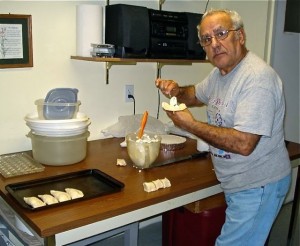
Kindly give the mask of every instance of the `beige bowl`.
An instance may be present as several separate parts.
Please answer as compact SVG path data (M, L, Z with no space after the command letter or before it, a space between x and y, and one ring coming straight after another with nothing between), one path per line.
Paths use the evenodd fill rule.
M151 165L157 158L160 152L161 138L159 135L153 134L144 134L142 138L140 139L138 138L136 133L131 133L126 136L127 151L130 158L134 164L134 166L140 169L149 168Z

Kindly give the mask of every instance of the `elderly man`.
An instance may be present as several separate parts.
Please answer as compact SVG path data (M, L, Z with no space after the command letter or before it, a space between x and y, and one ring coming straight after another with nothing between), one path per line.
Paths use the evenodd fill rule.
M272 225L281 207L290 185L291 171L289 159L284 140L283 125L285 106L282 83L276 72L261 59L245 47L246 37L242 19L237 12L225 10L210 10L204 14L198 29L200 45L204 48L209 60L215 67L211 72L201 83L190 86L181 87L173 80L156 79L156 85L167 97L176 96L178 101L190 107L206 105L208 121L207 123L196 120L188 109L177 112L166 112L175 125L197 136L207 142L210 146L210 152L217 177L225 194L227 206L225 223L219 236L216 241L216 245L252 245L264 245Z

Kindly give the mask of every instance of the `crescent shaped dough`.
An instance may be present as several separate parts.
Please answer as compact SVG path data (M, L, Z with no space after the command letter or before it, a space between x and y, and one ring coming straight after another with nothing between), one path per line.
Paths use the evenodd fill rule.
M77 189L71 188L66 188L65 191L70 195L72 199L75 199L83 197L84 195L82 191Z
M43 194L45 195L38 195L38 197L42 199L44 203L46 203L48 205L54 204L59 202L58 201L55 197L52 197L54 196L47 194Z
M34 208L43 207L41 206L46 206L46 204L42 201L36 197L25 197L23 198L26 203Z
M174 106L169 104L165 102L162 102L162 108L167 111L181 111L187 108L187 107L184 103L177 105Z
M66 201L71 200L71 197L68 193L60 191L52 190L50 190L50 192L59 202L63 202Z

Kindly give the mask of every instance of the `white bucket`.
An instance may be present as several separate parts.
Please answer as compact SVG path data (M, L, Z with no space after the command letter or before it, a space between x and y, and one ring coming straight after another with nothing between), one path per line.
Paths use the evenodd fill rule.
M72 164L77 163L85 159L87 150L87 138L89 137L90 133L87 131L82 134L74 136L60 137L53 137L37 135L31 132L27 136L31 138L32 146L32 150L33 158L37 161L43 164L54 166L68 165Z

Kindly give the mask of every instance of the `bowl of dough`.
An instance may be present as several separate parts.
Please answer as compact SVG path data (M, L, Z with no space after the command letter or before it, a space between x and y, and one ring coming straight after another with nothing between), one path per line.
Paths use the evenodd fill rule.
M131 133L127 135L126 136L127 152L135 167L140 169L149 168L154 162L157 158L160 152L161 138L159 135L150 133L144 133L142 137L140 139L136 133Z

